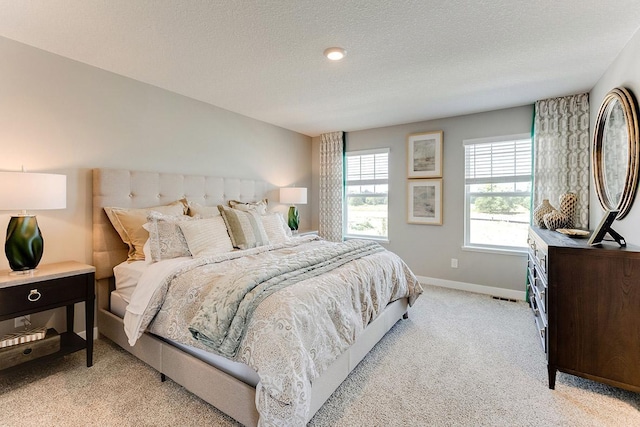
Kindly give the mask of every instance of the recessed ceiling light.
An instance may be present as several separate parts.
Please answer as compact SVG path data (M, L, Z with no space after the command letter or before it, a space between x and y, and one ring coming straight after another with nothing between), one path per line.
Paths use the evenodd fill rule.
M329 59L333 61L337 61L342 59L344 58L346 54L346 50L342 48L338 47L330 47L332 48L328 48L324 51L324 55Z

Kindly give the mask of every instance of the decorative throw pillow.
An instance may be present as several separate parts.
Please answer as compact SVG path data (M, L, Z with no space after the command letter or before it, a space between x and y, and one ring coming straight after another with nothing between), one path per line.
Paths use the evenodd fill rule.
M189 210L189 215L193 217L207 218L215 216L221 216L217 206L205 206L200 204L196 202L188 202Z
M246 249L269 244L269 240L261 221L260 216L257 212L253 211L245 212L237 209L233 209L220 205L218 207L223 218L230 236L233 246L240 249Z
M233 246L224 221L222 217L219 215L214 217L184 222L180 222L179 226L185 238L190 251L194 257L209 256L229 252L233 250Z
M286 224L283 217L281 213L272 213L266 215L260 216L262 223L269 240L270 244L275 244L287 242L289 239L285 229L290 230Z
M151 260L153 262L180 257L189 257L191 254L185 238L179 226L181 222L194 220L194 218L186 215L174 216L166 215L153 211L147 217L148 222L143 226L149 233L149 237L148 241Z
M149 236L148 231L142 227L147 221L147 215L152 211L156 211L163 214L170 215L184 215L186 212L186 200L182 199L168 205L145 208L131 208L105 207L104 209L111 222L125 244L129 246L128 261L144 260L144 256L143 247Z
M247 212L254 211L263 216L267 212L268 200L264 199L259 201L246 203L234 200L230 200L228 203L231 208L236 209Z

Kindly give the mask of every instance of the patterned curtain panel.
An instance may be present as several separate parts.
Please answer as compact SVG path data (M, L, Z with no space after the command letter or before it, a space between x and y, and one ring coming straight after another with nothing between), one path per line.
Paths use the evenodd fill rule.
M320 153L320 184L319 217L319 236L330 241L343 241L343 181L344 137L343 132L331 132L333 133L322 134Z
M556 209L560 209L559 199L562 194L572 192L577 194L577 209L574 227L579 228L588 228L588 220L589 185L590 179L589 106L588 93L543 100L535 102L534 137L534 176L533 207L538 206L546 198Z

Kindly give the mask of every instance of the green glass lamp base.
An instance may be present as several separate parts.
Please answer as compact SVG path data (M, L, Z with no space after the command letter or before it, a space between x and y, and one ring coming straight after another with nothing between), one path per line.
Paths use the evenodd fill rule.
M299 224L299 213L296 207L294 206L290 206L288 213L288 225L290 229L294 231L298 230Z
M42 257L44 244L42 236L35 216L30 216L18 216L12 217L8 225L5 246L5 253L11 269L15 271L28 271L36 268Z

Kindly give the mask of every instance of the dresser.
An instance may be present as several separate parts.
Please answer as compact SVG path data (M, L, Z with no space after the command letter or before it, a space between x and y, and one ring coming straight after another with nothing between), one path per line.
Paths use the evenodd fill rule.
M529 300L542 347L547 357L549 388L554 389L557 370L640 393L640 248L631 246L622 249L614 242L608 242L599 247L589 247L586 239L572 238L550 230L530 227L528 239L528 254L527 281Z

